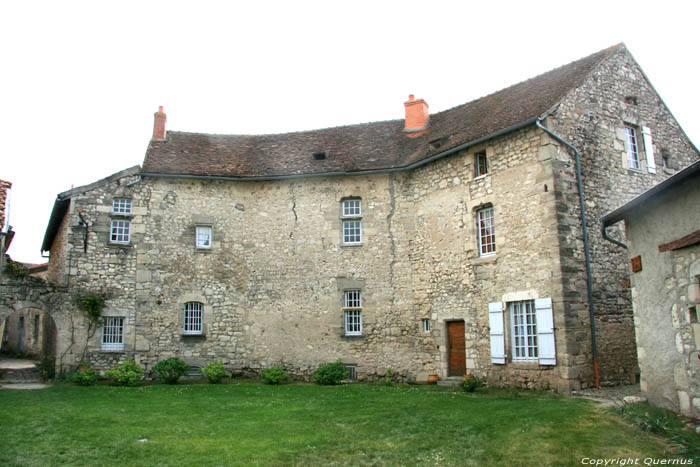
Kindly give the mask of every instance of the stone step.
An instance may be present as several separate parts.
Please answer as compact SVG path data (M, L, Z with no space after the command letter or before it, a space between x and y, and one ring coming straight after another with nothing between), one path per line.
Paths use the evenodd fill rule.
M5 383L37 383L41 381L41 377L39 368L35 367L30 368L12 369L0 369L0 382Z

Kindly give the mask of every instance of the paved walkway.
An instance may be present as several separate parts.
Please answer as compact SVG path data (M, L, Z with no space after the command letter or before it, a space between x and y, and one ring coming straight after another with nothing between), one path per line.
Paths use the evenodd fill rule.
M631 385L615 386L587 389L571 392L572 397L579 397L599 401L604 406L621 406L625 404L624 397L631 396L642 398L641 390L639 384Z

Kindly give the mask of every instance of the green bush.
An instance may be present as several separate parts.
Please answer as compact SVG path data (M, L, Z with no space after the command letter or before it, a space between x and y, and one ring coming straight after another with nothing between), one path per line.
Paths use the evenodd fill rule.
M153 368L153 372L157 378L162 380L168 384L177 384L178 380L187 373L189 366L185 361L175 357L174 357L158 362Z
M52 355L43 355L41 359L39 366L40 373L42 380L46 381L55 379L56 374L55 363L55 357Z
M279 384L287 382L290 378L289 375L282 366L273 366L266 369L263 369L260 373L260 377L262 381L266 384Z
M466 392L473 392L480 387L484 386L484 381L476 376L470 375L465 375L463 380L460 384L461 388Z
M6 273L12 277L19 278L23 278L28 276L28 269L24 267L22 263L16 262L12 260L8 259L5 268Z
M91 367L73 372L71 376L71 381L78 385L83 386L89 386L94 385L97 381L98 377L96 371Z
M216 384L220 383L223 378L232 376L226 371L221 361L215 361L209 363L203 368L200 371L207 379L211 384Z
M383 384L387 386L393 386L393 378L392 380L393 375L393 371L391 368L387 369L385 378L381 378L380 381Z
M312 376L317 383L321 385L338 385L343 380L348 378L348 370L339 359L338 361L331 363L326 363L319 366Z
M105 375L111 382L111 384L118 386L137 386L143 374L143 369L131 359L127 359L121 364L116 365L114 369L106 371Z

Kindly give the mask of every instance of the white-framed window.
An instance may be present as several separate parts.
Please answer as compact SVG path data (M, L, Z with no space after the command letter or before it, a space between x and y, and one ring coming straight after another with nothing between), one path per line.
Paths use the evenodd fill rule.
M128 215L132 213L132 200L127 198L114 198L113 201L112 212L113 214Z
M212 245L212 226L196 225L196 248L201 249L211 249Z
M183 333L185 334L198 335L203 334L203 305L199 302L188 302L184 304L184 326Z
M430 319L424 319L423 318L422 323L423 332L428 333L430 332L431 328L431 326Z
M506 343L506 335L510 333L510 355L512 363L525 362L537 362L541 365L556 365L556 348L552 299L548 297L529 300L509 302L507 306L510 320L509 325L505 327L504 310L504 305L501 301L488 303L491 362L497 364L507 364Z
M343 309L344 313L344 327L346 335L362 335L362 305L361 290L346 290L344 293Z
M538 360L538 340L536 314L534 301L530 300L526 301L514 302L509 304L511 325L511 335L512 355L513 361L534 360Z
M475 177L479 177L488 173L488 162L486 152L486 150L475 153L474 158L475 156Z
M342 205L342 217L361 217L361 199L349 199L347 200L343 200Z
M130 241L130 221L122 220L111 220L110 237L110 243L117 243L128 244Z
M496 250L495 239L494 212L492 207L488 207L477 211L477 230L479 253L480 256L489 256L495 254Z
M362 244L362 222L361 217L362 213L361 204L361 199L357 198L342 200L341 205L342 231L342 240L343 244Z
M640 168L640 163L639 148L637 138L637 133L636 128L629 125L624 125L625 139L625 143L629 168L639 170Z
M104 317L103 322L101 338L101 349L108 351L119 351L124 350L124 317Z

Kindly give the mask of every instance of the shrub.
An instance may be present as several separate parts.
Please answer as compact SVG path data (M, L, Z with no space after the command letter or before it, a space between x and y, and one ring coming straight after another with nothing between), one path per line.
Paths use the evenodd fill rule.
M460 385L462 389L466 392L473 392L480 387L484 386L484 381L481 379L473 375L465 375Z
M340 382L348 377L348 370L339 359L338 361L331 363L326 363L319 366L312 376L317 383L321 385L338 385Z
M266 369L263 369L260 373L260 377L262 381L266 384L280 384L289 381L290 378L289 375L282 366L273 366Z
M81 386L90 386L96 383L98 378L96 371L91 367L72 372L71 381Z
M177 384L179 378L185 375L189 367L189 365L181 359L174 357L160 361L153 367L153 371L158 379L162 380L168 384Z
M385 378L380 379L380 382L387 386L393 386L393 381L392 377L393 375L393 371L390 367L389 369L387 369Z
M209 383L214 384L219 384L224 377L229 377L232 375L226 371L221 361L216 361L208 363L204 368L199 371L208 379Z
M116 365L114 369L105 372L105 376L111 380L111 384L118 386L137 386L143 374L143 369L131 359L127 359L121 364Z
M52 355L43 355L41 359L39 366L40 373L42 380L46 381L54 379L56 375L55 364L55 357Z
M22 263L18 262L8 259L5 268L6 273L12 277L17 278L23 278L28 276L28 270L24 267Z

